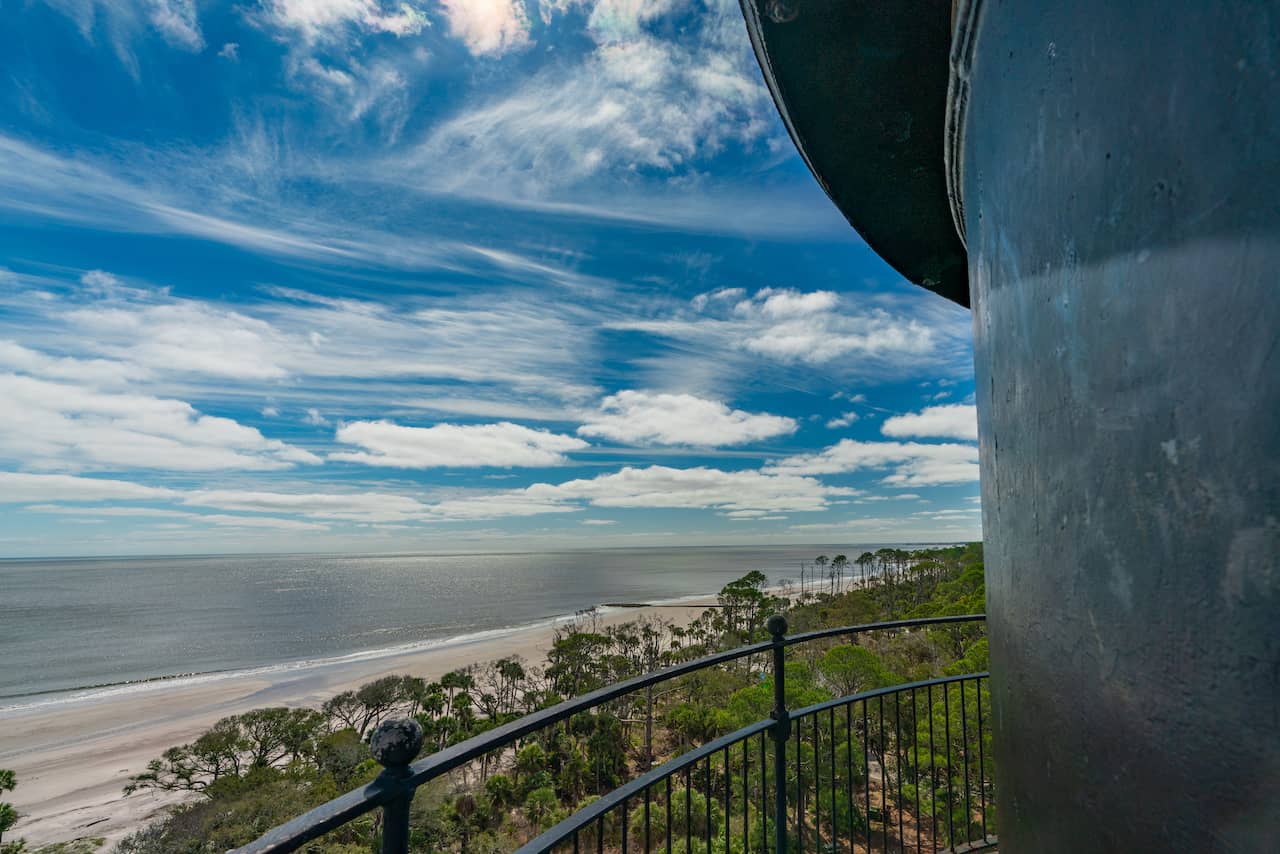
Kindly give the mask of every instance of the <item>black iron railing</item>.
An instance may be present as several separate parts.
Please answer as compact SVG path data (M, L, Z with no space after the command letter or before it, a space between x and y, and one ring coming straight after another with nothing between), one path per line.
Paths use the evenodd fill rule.
M369 745L385 770L372 782L278 827L237 852L288 852L381 806L383 813L381 850L386 854L409 851L410 805L417 788L487 754L505 748L532 734L621 697L677 677L758 654L770 654L775 703L771 716L696 748L642 774L587 805L521 847L518 854L645 851L672 854L837 854L841 852L974 850L994 846L993 787L988 747L986 672L951 676L883 688L789 711L786 704L786 649L797 644L888 629L913 629L985 620L981 614L863 624L786 637L786 620L775 616L769 620L770 640L686 662L591 692L500 726L410 764L422 744L422 730L414 720L387 721L374 732Z

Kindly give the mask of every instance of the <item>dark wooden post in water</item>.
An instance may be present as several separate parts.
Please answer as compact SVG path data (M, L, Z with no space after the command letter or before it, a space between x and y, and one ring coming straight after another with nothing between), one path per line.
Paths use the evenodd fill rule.
M775 614L767 620L767 628L773 641L772 658L774 701L772 716L776 723L773 728L775 793L774 802L775 843L774 854L786 854L788 849L787 838L786 750L790 731L790 720L785 698L785 635L788 625L784 616Z
M1008 851L1280 851L1280 700L1280 139L1280 8L1274 0L1077 0L926 0L821 2L741 0L753 47L790 134L828 195L874 250L910 280L973 311L995 764L1000 777L999 846Z
M369 744L373 757L385 767L375 782L393 790L394 794L383 806L382 854L404 854L409 850L410 809L415 789L406 786L410 773L409 766L422 747L424 734L421 725L414 719L386 720L376 728L370 738Z

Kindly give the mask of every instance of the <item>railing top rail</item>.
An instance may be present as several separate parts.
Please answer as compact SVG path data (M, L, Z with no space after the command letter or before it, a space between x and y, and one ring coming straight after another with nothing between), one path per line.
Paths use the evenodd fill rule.
M517 849L515 854L538 854L549 850L573 833L611 811L624 801L642 794L646 788L725 749L773 727L776 722L771 719L764 719L737 730L674 758L601 797Z
M848 636L872 631L985 620L985 615L973 614L864 624L815 631L749 645L684 662L607 686L506 723L414 762L392 779L385 773L372 783L341 796L273 829L255 841L235 850L236 854L263 854L292 851L309 841L386 803L398 794L410 791L493 750L505 747L525 736L608 702L652 685L703 669L776 649L832 637ZM772 721L762 721L761 725L768 726Z

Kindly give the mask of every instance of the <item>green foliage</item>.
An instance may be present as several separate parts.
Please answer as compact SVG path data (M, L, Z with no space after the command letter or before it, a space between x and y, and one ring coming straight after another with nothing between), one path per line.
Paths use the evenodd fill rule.
M525 798L523 808L526 816L532 825L542 827L545 820L560 803L554 789L550 787L541 787L530 791Z
M899 678L886 668L877 656L864 646L842 645L829 649L818 661L819 671L838 696L846 696L902 682Z
M0 841L4 835L17 821L19 817L16 809L7 803L0 802ZM17 784L16 775L11 769L0 769L0 794L14 790Z

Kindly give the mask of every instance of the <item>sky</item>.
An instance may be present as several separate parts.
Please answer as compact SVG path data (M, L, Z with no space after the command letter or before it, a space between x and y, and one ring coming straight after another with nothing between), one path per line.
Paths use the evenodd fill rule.
M980 538L970 313L906 282L867 248L823 194L792 146L762 83L736 2L713 0L275 0L28 0L0 6L0 556L311 551L487 551L628 545L932 542Z

